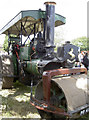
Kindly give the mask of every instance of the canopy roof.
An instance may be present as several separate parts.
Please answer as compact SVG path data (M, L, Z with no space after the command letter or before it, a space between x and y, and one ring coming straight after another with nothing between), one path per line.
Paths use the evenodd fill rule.
M45 11L37 10L28 10L26 11L22 11L19 13L9 22L0 30L0 34L4 34L8 35L9 32L9 34L13 34L17 35L21 34L25 36L29 36L27 35L35 33L31 30L34 28L34 24L36 24L35 30L36 28L35 32L38 32L38 26L41 21L41 30L43 30L43 23L42 19L45 18ZM60 26L60 25L65 24L66 19L64 19L66 18L58 14L55 14L55 27Z

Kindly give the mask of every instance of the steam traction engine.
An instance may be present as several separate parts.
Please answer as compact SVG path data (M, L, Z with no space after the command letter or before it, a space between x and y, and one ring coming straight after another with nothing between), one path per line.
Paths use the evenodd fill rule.
M83 68L73 67L75 62L78 61L78 47L73 45L68 42L57 48L57 52L54 52L55 45L54 44L54 27L56 27L65 24L65 17L62 16L58 14L55 14L55 2L45 2L46 7L46 11L42 11L41 9L37 10L34 10L22 11L18 14L5 26L1 29L0 33L8 35L8 55L4 55L0 56L0 64L1 70L0 68L1 77L3 82L2 84L2 88L11 88L13 84L13 81L18 80L26 85L30 85L31 87L31 104L35 106L38 110L42 118L56 118L61 116L70 117L76 117L84 114L88 112L89 102L88 96L89 98L88 89L87 72L86 68ZM36 84L35 97L33 97L32 92L32 86ZM27 40L22 41L23 37L24 35L26 39ZM26 44L28 39L28 44Z

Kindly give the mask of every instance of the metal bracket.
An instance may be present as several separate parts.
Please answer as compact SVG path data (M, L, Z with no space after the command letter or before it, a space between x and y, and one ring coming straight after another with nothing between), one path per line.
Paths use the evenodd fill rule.
M43 83L43 88L44 100L49 103L50 101L50 94L51 82L51 78L54 76L60 75L71 74L83 73L87 74L87 69L85 68L73 68L67 69L69 68L63 68L65 69L61 69L51 70L43 72L43 77L42 75Z

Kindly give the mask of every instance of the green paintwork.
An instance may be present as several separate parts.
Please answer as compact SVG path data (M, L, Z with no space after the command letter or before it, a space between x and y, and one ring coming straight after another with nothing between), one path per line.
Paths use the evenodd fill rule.
M32 50L30 46L26 46L24 47L20 47L20 59L23 60L30 60L30 56L32 52Z
M9 22L0 30L0 34L4 34L8 35L8 31L10 34L18 35L21 34L21 21L24 27L27 32L26 34L23 29L22 31L22 35L26 36L30 34L29 33L32 31L29 29L29 25L32 30L34 27L34 23L36 23L36 30L34 31L38 32L38 28L37 30L39 23L40 22L42 22L41 29L43 32L43 25L42 18L45 18L46 14L45 16L46 12L45 11L39 10L30 10L26 11L22 11L19 13ZM55 13L55 27L65 24L66 20L66 18L60 15ZM33 31L32 34L34 33ZM18 30L17 28L18 26Z
M21 11L22 15L22 18L29 16L33 18L35 20L36 20L40 19L45 18L45 11L37 10L30 10L26 11Z
M27 67L24 69L29 73L30 73L34 75L40 75L39 71L38 70L38 65L39 59L35 60L33 60L25 62L27 63Z

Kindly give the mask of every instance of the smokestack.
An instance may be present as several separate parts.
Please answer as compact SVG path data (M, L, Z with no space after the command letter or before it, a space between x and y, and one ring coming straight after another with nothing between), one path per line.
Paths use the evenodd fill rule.
M45 34L46 42L46 47L50 49L51 52L55 51L54 50L54 34L55 20L55 7L56 3L54 2L46 2L44 3L46 6L46 26L45 30L46 30Z

